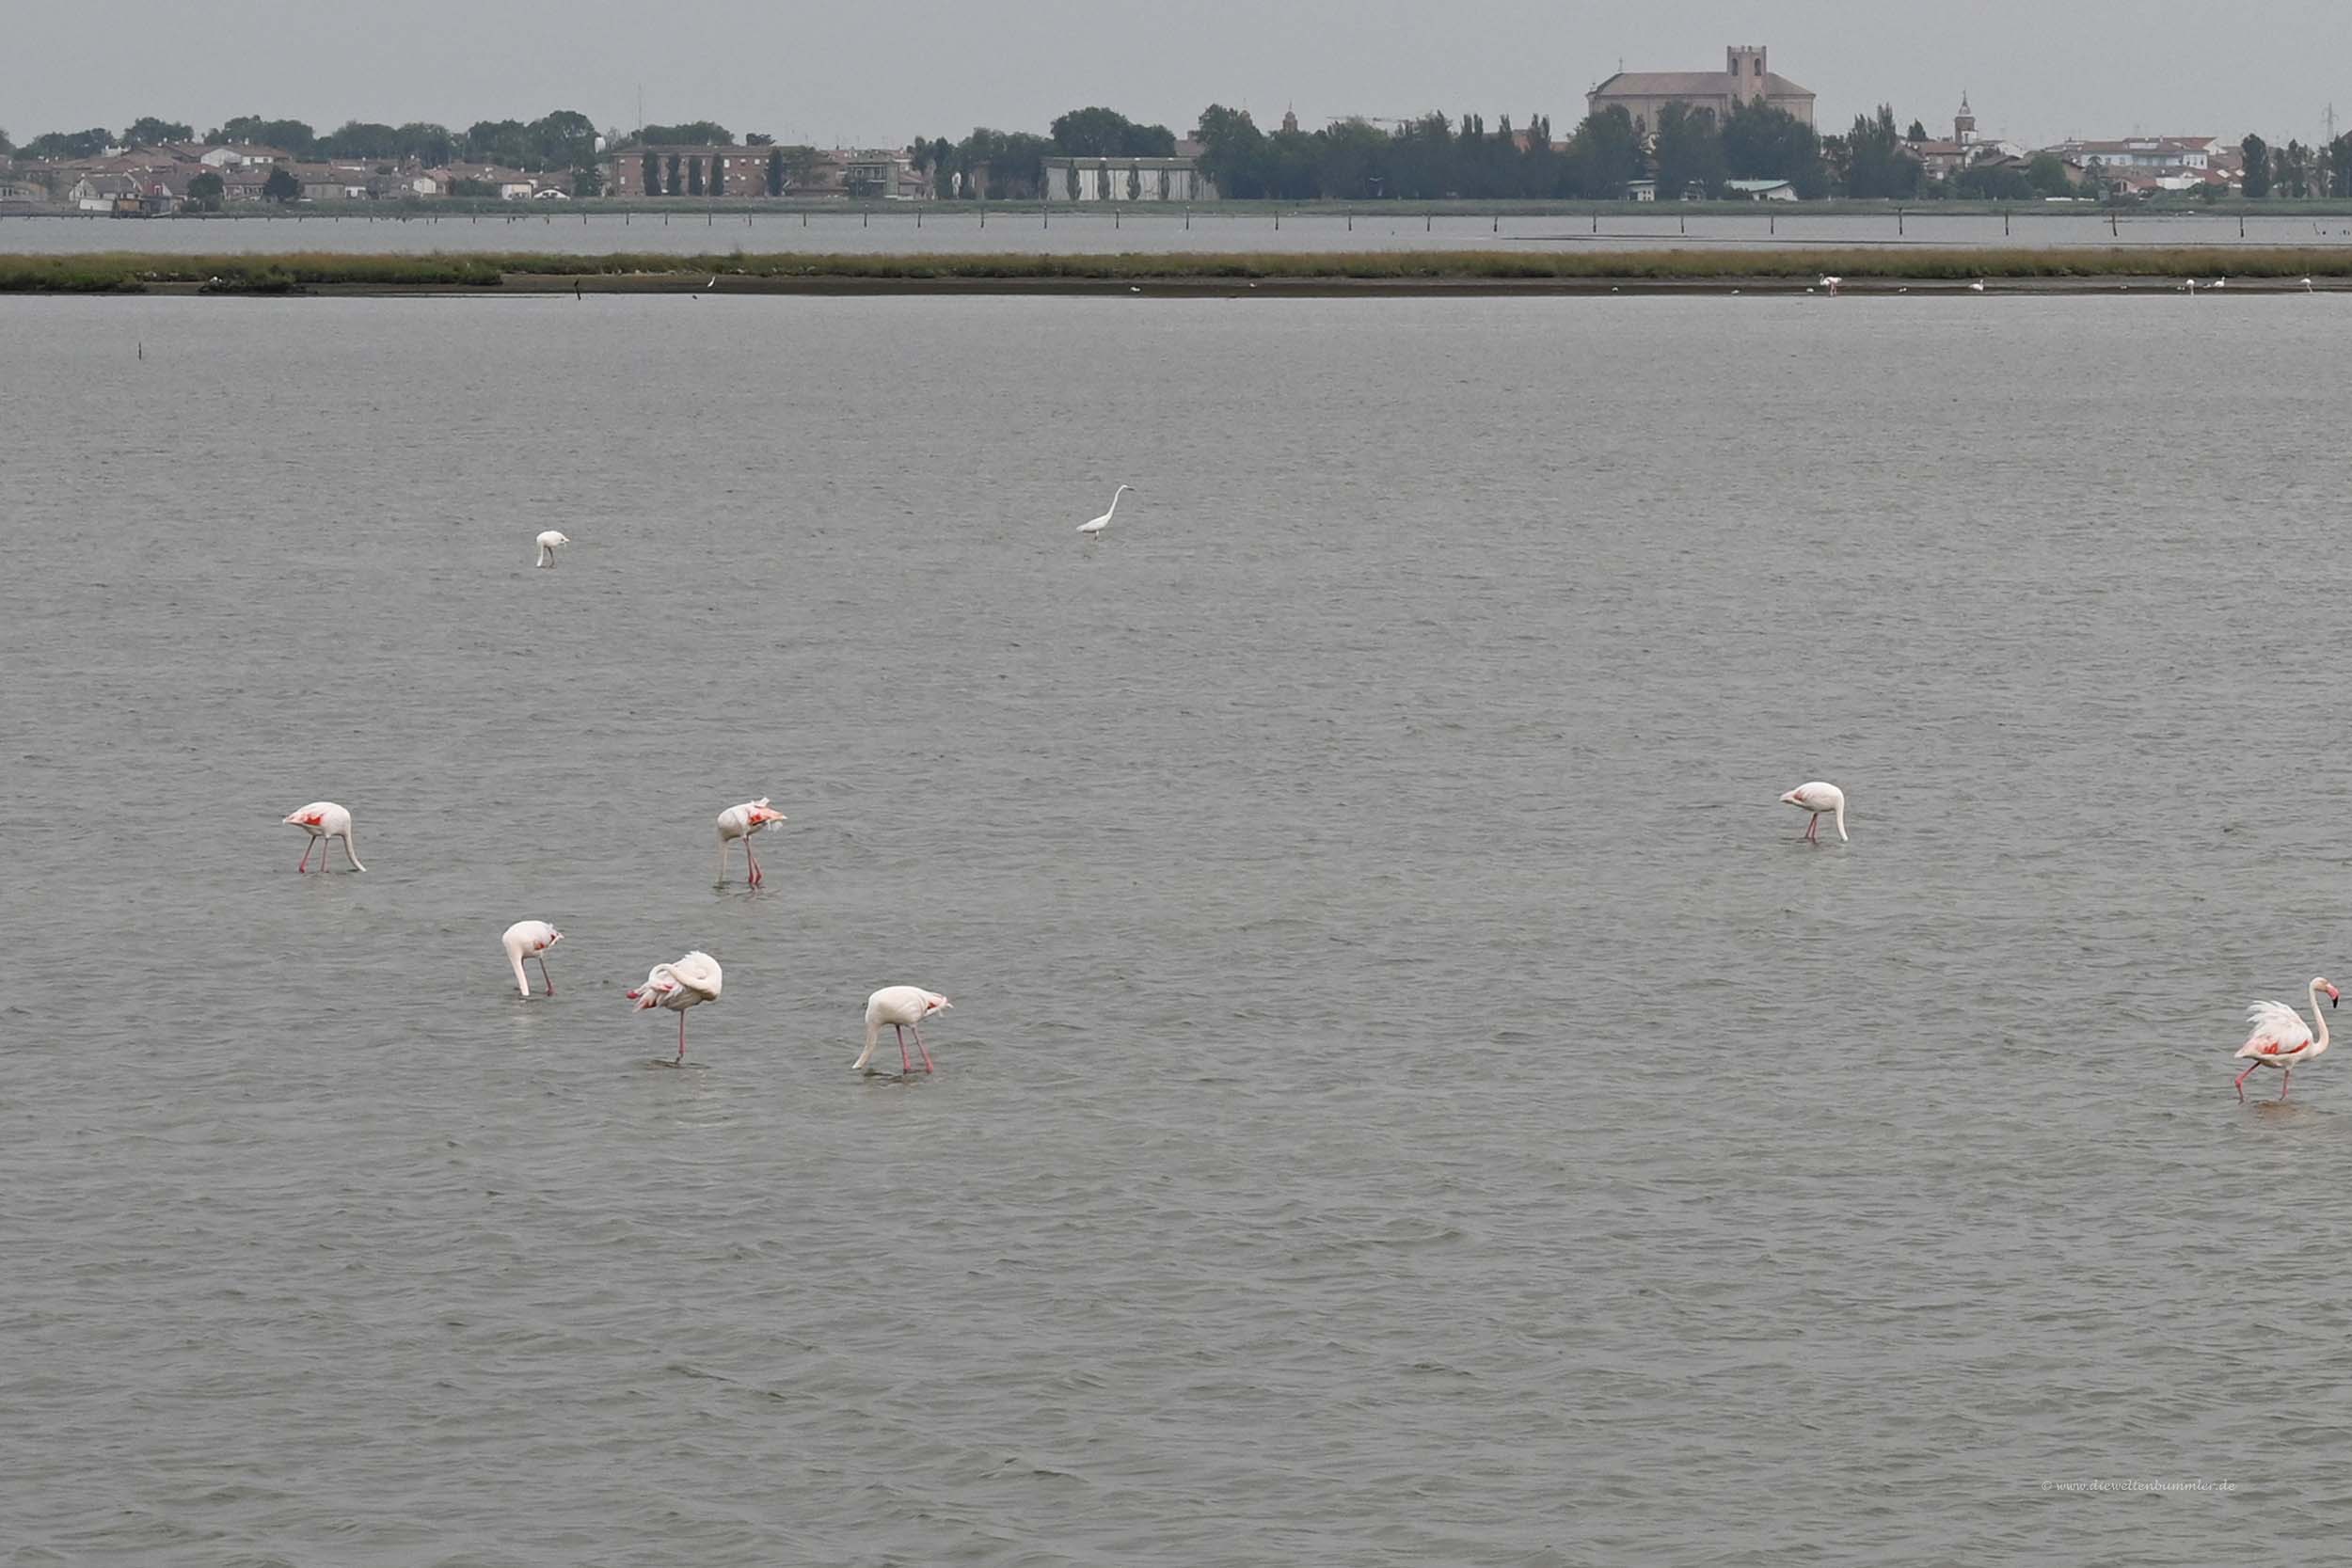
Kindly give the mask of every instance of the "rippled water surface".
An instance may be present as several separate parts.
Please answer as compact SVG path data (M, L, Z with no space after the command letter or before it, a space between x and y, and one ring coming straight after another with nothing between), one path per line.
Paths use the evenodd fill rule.
M668 213L578 214L534 203L509 213L370 216L329 213L140 221L60 214L0 217L0 252L61 253L121 249L160 253L522 251L572 253L1047 253L1319 252L1488 248L1535 252L1605 249L1802 247L2352 246L2352 216L2299 214L2131 214L2025 207L2010 214L1931 213L1834 214L1758 209L1756 214L1684 214L1673 205L1604 214L1431 213L1399 204L1366 204L1360 211L1136 207L1119 211L944 210L899 203L833 212L730 214L682 207Z
M2245 1003L2352 971L2345 933L2343 363L2352 303L2335 299L874 300L669 296L501 300L18 300L0 303L7 610L0 617L0 1563L2330 1563L2352 1519L2343 1478L2352 1063L2230 1090ZM900 981L947 992L931 1078L853 1076L864 995ZM726 966L675 1071L670 1019L628 1012L621 990L691 945ZM764 794L791 818L763 841L768 886L713 885L713 814ZM352 806L367 873L299 877L287 811L322 797ZM554 998L514 996L496 937L524 916L558 923ZM1817 776L1847 786L1852 842L1807 847L1778 793ZM1098 546L1072 533L1123 480L1140 487ZM546 527L576 541L552 572L529 564Z

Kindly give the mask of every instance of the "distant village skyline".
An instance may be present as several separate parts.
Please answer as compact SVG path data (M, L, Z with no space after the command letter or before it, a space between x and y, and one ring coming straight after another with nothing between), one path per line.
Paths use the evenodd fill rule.
M639 8L580 0L558 33L522 15L421 0L392 27L342 0L258 0L231 27L151 0L97 0L76 10L45 9L11 23L11 48L0 62L0 123L17 139L163 114L205 128L242 114L303 119L325 133L348 119L452 123L576 108L609 132L654 123L705 119L799 144L876 148L987 128L1034 132L1064 109L1100 103L1183 134L1210 103L1248 108L1268 129L1292 108L1310 129L1347 117L1544 115L1564 128L1582 117L1584 93L1617 70L1667 72L1714 70L1727 42L1768 45L1776 70L1813 88L1825 134L1886 102L1902 120L1945 125L1966 92L1986 133L2031 145L2136 134L2323 140L2329 99L2352 123L2352 82L2333 83L2334 53L2281 41L2339 31L2332 6L2292 0L2266 8L2260 34L2157 0L2123 28L2106 8L1994 0L1945 20L1907 24L1903 50L1887 50L1883 9L1836 0L1760 26L1752 8L1710 0L1664 0L1640 13L1597 20L1530 0L1487 0L1440 14L1399 0L1296 0L1279 8L1201 0L1178 29L1076 0L1036 0L1019 12L907 0L880 26L841 8L786 3L756 13L689 0L652 23ZM90 51L89 39L136 36L139 48Z

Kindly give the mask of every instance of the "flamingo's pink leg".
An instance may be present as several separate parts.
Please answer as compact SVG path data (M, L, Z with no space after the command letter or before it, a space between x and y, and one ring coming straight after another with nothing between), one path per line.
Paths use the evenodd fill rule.
M905 1035L903 1026L894 1023L893 1027L901 1050L902 1065L902 1076L911 1072L911 1062L907 1055L905 1044Z
M298 875L307 872L307 863L309 855L313 847L321 842L317 837L313 836L308 840L303 857L297 867Z
M744 841L749 870L749 885L757 887L763 879L763 874L753 850L751 838L747 835Z
M2251 1074L2259 1067L2259 1062L2249 1062L2249 1067L2240 1073L2234 1082L2239 1100L2243 1102L2245 1099L2242 1086L2246 1077Z
M2280 1098L2282 1102L2288 1097L2288 1091L2291 1081L2291 1069L2282 1069L2282 1082L2281 1094Z
M676 1061L682 1063L686 1051L686 1015L682 1008L679 1013L679 1030L678 1046Z
M534 955L540 963L542 970L543 977L547 982L547 990L546 994L551 996L555 993L551 978L547 970L543 955Z
M934 1071L933 1065L922 1041L918 1023L913 1027L918 1053L920 1053L925 1063L927 1074Z

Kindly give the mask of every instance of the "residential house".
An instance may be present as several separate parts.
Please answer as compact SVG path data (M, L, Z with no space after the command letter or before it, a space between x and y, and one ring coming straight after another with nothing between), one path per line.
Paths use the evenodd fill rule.
M767 178L771 147L665 145L628 148L604 154L605 175L603 188L608 196L629 198L658 196L740 198L767 196ZM820 158L821 178L813 181L805 177L792 188L795 195L845 195L840 175L842 154L834 154L830 163ZM649 191L644 175L645 159L653 157L661 188Z
M233 167L262 166L292 161L290 154L280 150L254 145L235 144L212 147L200 152L197 161L222 172Z
M1792 182L1787 180L1756 179L1732 179L1724 182L1724 191L1729 198L1767 201L1796 201L1798 197Z

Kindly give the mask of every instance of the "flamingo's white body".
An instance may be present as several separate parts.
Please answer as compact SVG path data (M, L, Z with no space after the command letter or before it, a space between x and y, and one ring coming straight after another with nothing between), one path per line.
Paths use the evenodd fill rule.
M901 1051L903 1073L912 1071L905 1046L905 1030L914 1029L917 1051L921 1053L928 1074L934 1069L921 1039L919 1022L952 1006L946 997L912 986L894 986L872 992L866 1008L866 1047L853 1065L853 1070L864 1072L877 1047L880 1028L888 1023L897 1033Z
M556 563L556 551L558 547L567 546L571 541L561 531L550 530L538 534L535 541L538 551L535 564L540 567L553 567Z
M1131 485L1120 484L1115 492L1109 510L1104 514L1079 526L1076 531L1090 537L1098 536L1109 526L1113 519L1120 498L1134 489Z
M2249 1058L2249 1066L2239 1074L2234 1085L2242 1101L2244 1079L2261 1066L2282 1070L2281 1100L2287 1099L2293 1068L2307 1063L2328 1051L2329 1040L2326 1016L2319 1006L2319 992L2326 990L2332 1007L2340 999L2340 991L2323 976L2310 981L2310 999L2317 1035L2287 1005L2273 1000L2250 1004L2248 1017L2252 1029L2249 1038L2233 1058Z
M1820 284L1830 294L1836 295L1843 281L1842 276L1824 275L1820 279Z
M723 883L727 876L728 846L739 839L742 841L746 851L748 885L757 887L765 879L754 851L751 838L766 827L787 820L784 815L771 809L767 797L727 808L716 818L719 859L718 875Z
M554 989L544 959L544 952L563 939L562 933L546 921L526 920L514 924L503 933L501 942L520 994L527 997L531 994L524 960L528 957L538 957L543 978L547 980L547 995L554 995Z
M1839 787L1824 782L1816 781L1803 784L1779 798L1781 801L1811 814L1805 839L1818 844L1818 825L1820 815L1833 814L1841 842L1849 840L1844 822L1845 797Z
M685 1053L686 1010L704 1002L714 1002L720 998L723 977L720 964L708 955L696 949L672 963L655 964L641 986L625 992L637 1011L664 1006L679 1014L679 1031L676 1061L682 1062Z
M310 835L304 855L297 868L298 873L306 871L309 855L315 847L321 852L323 872L326 867L325 840L342 838L347 859L355 871L365 871L364 865L357 860L352 835L352 816L348 809L332 801L316 801L281 818L283 824L300 826Z

